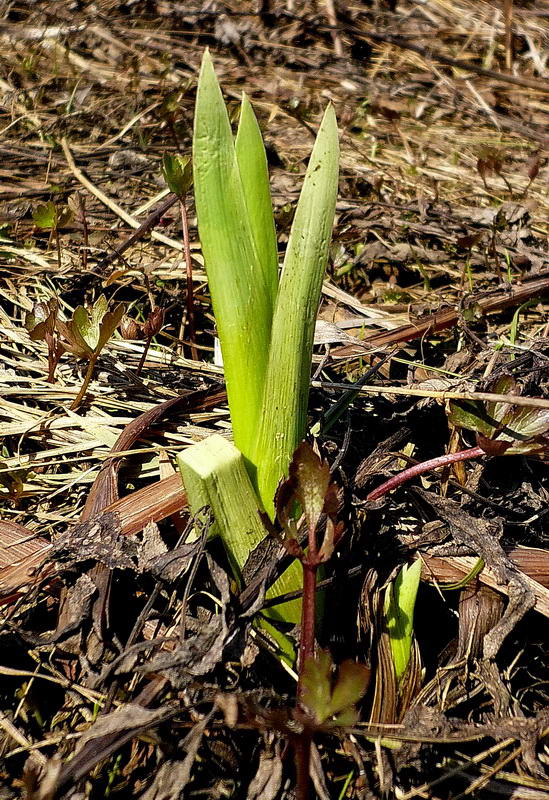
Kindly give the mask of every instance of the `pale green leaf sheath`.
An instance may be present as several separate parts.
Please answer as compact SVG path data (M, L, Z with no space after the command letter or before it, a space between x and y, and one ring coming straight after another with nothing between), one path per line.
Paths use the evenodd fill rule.
M230 122L209 54L205 52L198 84L194 129L193 158L195 196L199 232L222 352L235 443L248 460L251 455L252 445L256 436L270 336L273 307L273 278L261 264L248 213Z
M265 537L267 533L258 511L258 501L250 481L242 455L236 447L216 433L188 449L178 456L178 463L191 507L195 513L208 506L214 516L216 532L219 531L237 581L241 586L243 570L250 554ZM297 599L266 609L258 620L259 625L267 631L278 646L279 651L289 665L293 663L295 656L293 642L275 626L284 623L289 629L299 622L301 615L301 601ZM293 561L290 566L274 583L265 596L270 599L301 588L301 566L298 561Z
M259 494L267 512L274 516L273 498L280 478L286 474L294 451L305 434L314 330L333 223L337 193L339 152L337 123L333 107L329 106L324 115L308 166L289 239L274 312L270 347L263 399L263 411L253 462L257 467L257 482Z
M421 562L418 558L411 566L404 565L396 578L387 588L385 598L385 615L387 630L389 634L394 666L398 684L406 673L410 657L414 632L413 621L415 604L421 576Z

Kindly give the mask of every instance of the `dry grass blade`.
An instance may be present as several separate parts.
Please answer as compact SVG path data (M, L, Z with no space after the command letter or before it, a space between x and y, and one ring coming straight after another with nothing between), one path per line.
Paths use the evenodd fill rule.
M7 521L0 521L0 596L4 598L3 602L9 601L4 597L12 591L32 581L35 573L47 557L52 546L50 542L34 534L23 526Z

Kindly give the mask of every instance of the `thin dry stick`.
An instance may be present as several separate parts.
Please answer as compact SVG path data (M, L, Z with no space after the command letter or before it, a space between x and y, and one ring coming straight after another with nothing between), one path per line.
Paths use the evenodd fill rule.
M193 277L189 235L188 217L186 208L185 197L180 197L180 207L182 226L184 250L186 267L186 280L187 284L186 303L187 315L189 330L189 339L191 343L191 355L193 360L198 361L199 359L198 351L196 347L196 334L194 308Z
M399 387L368 385L355 386L351 384L320 381L312 381L311 385L316 388L351 390L361 393L380 395L384 394L422 397L444 400L453 399L457 400L474 401L478 400L492 402L496 402L525 407L531 407L549 409L549 399L527 397L511 394L499 394L487 392L466 392L422 389L411 387Z
M85 199L83 195L79 192L76 192L80 219L82 225L84 246L81 252L82 254L82 268L85 273L87 270L89 243L89 235L86 212Z
M513 31L512 27L513 19L513 0L503 0L503 8L505 31L505 65L508 72L512 73L513 69L514 52L513 41Z
M132 228L137 229L140 227L140 223L112 200L93 184L82 172L75 163L65 136L61 141L62 146L69 168L77 180L91 193ZM178 242L156 231L151 231L152 238L182 253L183 246Z
M335 54L339 57L343 57L343 48L341 38L338 29L337 17L335 7L333 0L325 0L326 14L330 25L332 29L331 31L331 35L334 47Z
M58 267L60 271L62 267L62 261L60 241L59 231L57 223L53 231L55 239L57 255L58 263Z

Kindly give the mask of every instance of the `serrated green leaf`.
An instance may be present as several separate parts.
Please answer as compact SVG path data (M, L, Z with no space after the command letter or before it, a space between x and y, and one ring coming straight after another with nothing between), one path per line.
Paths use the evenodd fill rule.
M192 184L192 166L190 157L186 156L165 154L162 160L162 171L164 179L170 191L176 194L179 198L183 198L189 190Z
M32 215L34 223L40 228L45 230L50 229L55 229L57 226L57 210L55 205L52 201L48 201L47 203L40 205L34 210Z
M354 707L350 707L343 710L329 719L329 727L349 727L355 725L359 718L358 712Z
M307 659L304 664L301 682L301 701L314 716L319 725L326 720L330 714L331 684L332 658L327 651L320 650L315 657Z
M72 319L67 323L58 320L56 324L61 334L67 342L68 349L80 357L90 358L93 354L98 354L112 335L120 322L125 310L124 304L117 305L112 313L108 311L108 302L103 294L96 301L92 307L87 309L82 306L78 306L73 313Z
M370 670L365 666L350 660L346 660L339 666L337 681L333 689L329 705L330 709L330 716L342 712L357 703L363 696L367 688L370 677Z
M65 349L77 356L79 358L90 358L92 351L78 331L72 327L72 321L68 323L58 319L56 319L56 326L61 336L63 337Z
M125 304L120 304L111 312L107 312L101 321L100 326L99 338L96 347L96 352L101 350L114 333L125 313Z

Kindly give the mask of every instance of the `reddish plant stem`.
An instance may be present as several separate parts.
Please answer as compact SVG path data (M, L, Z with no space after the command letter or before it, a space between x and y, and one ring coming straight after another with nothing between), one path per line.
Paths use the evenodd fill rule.
M480 457L485 455L485 451L478 446L458 452L446 454L412 466L392 477L368 494L367 500L377 500L391 490L400 486L412 478L434 469L451 465L455 463Z
M58 359L56 359L56 349L55 345L54 334L50 332L47 332L45 338L48 350L48 382L54 383L55 379L55 370Z
M294 737L293 744L295 755L296 777L296 792L297 800L309 800L309 775L310 769L311 735L308 730L304 730L299 736Z
M144 366L147 354L150 347L153 336L154 335L150 335L146 340L142 354L136 371L136 376L139 377Z
M306 660L314 656L315 627L316 593L316 581L318 565L307 562L311 556L309 547L309 552L302 564L303 568L303 594L301 624L301 630L299 652L299 666L298 697L301 697L303 669Z
M298 703L302 697L304 669L306 662L314 657L316 608L316 586L319 563L315 526L310 526L308 532L308 552L302 556L303 578L303 590L300 643L299 648L299 670L297 691ZM296 792L298 800L309 800L309 783L310 757L312 736L310 731L306 728L294 741L294 749L296 761Z
M191 343L191 355L193 360L198 360L199 358L196 346L196 335L194 309L193 276L189 236L188 217L184 198L180 198L180 206L186 267L186 277L187 285L186 304L189 329L189 339Z
M80 390L70 407L71 410L78 408L84 397L87 391L96 363L98 359L99 353L94 353L90 356L87 370Z
M83 241L84 246L81 251L82 259L82 268L84 272L87 271L89 243L89 233L87 221L85 202L85 198L77 191L77 198L79 209L80 220L82 225Z

